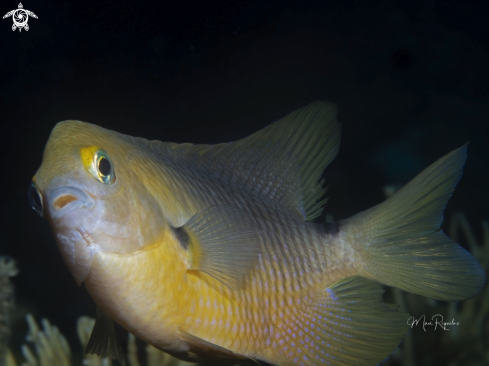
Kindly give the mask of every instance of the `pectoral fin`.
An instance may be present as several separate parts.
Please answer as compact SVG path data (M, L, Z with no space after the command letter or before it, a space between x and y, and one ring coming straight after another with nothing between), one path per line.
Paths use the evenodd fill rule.
M102 310L97 306L97 318L85 351L88 354L96 354L101 357L110 357L119 361L123 365L127 365L127 359L125 353L124 353L120 344L117 339L115 334L114 321Z
M216 205L208 208L194 215L183 227L175 229L175 234L189 252L189 271L202 271L229 287L235 289L239 288L248 273L258 258L260 251L260 238L259 231L252 217L244 210L234 206L226 205Z

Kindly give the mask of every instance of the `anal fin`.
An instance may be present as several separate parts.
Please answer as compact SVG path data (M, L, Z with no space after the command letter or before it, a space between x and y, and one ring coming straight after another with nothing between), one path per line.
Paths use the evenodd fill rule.
M336 366L359 365L377 365L388 357L397 347L409 329L407 322L410 315L397 311L397 305L388 304L383 302L382 297L383 290L378 283L361 277L351 277L335 283L306 305L306 309L295 320L288 323L285 327L282 351L285 357L280 366L297 365L317 366L326 364Z

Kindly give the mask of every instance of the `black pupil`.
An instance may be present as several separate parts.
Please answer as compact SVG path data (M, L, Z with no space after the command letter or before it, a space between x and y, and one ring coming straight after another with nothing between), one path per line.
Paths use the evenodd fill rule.
M31 206L33 210L41 216L43 215L43 208L41 199L39 195L38 191L35 186L34 183L31 183L28 194L29 201Z
M99 172L104 176L106 176L110 174L111 170L111 164L107 158L102 157L99 162Z

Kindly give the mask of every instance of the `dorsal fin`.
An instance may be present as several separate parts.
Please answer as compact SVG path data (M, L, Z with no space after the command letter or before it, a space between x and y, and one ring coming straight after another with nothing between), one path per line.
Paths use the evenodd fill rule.
M218 179L245 189L255 194L269 197L302 220L310 220L320 215L326 200L318 201L324 194L326 189L322 187L323 181L319 181L322 172L338 153L340 138L340 124L336 121L337 107L329 102L315 102L306 107L296 110L278 121L246 138L230 143L210 145L175 144L152 142L152 147L163 150L170 158L186 164L193 169L209 173Z

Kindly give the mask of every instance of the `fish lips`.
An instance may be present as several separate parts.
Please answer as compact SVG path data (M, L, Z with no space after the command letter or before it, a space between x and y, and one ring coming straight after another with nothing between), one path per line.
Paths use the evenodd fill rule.
M95 201L91 196L82 190L74 187L67 186L63 186L57 188L50 193L47 202L49 211L51 218L55 220L63 218L70 213L78 209L83 208L91 209L95 207Z
M78 188L67 186L63 186L55 189L47 195L47 202L50 222L55 233L57 244L64 260L70 271L79 285L87 278L90 272L91 264L93 255L101 249L92 239L86 229L88 216L91 215L84 210L92 211L96 205L95 199L89 194Z

